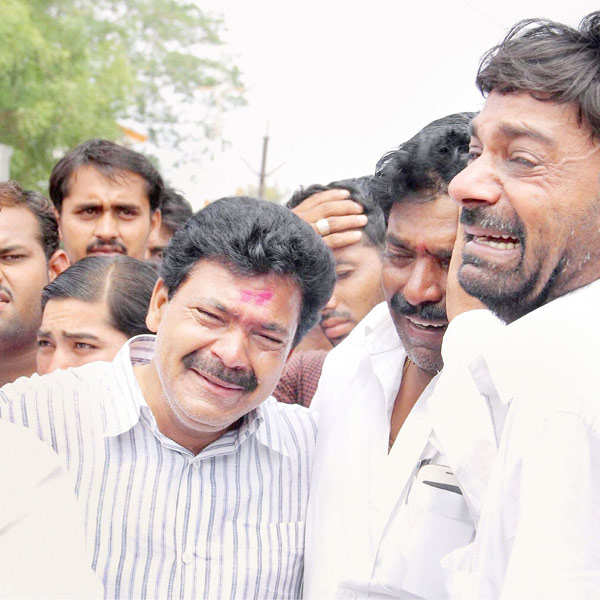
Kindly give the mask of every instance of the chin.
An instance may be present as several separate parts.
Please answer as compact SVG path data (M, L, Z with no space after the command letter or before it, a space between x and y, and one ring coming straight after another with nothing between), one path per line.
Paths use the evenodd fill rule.
M429 351L431 350L417 348L408 352L408 356L412 362L418 366L422 370L435 376L443 367L443 361L440 353Z

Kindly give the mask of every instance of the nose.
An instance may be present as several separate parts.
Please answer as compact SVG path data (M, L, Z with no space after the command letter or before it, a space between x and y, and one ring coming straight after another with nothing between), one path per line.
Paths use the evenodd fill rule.
M476 205L489 204L494 204L499 200L502 190L501 182L496 169L490 158L484 153L469 164L453 178L448 187L448 192L452 199L462 206L472 207Z
M337 300L335 295L335 291L334 291L328 301L323 310L328 311L335 310L335 309L337 305Z
M247 340L244 332L238 328L231 328L229 331L221 333L219 337L213 343L211 347L212 353L219 358L225 367L232 369L248 369L249 362L246 344Z
M95 224L94 233L97 238L104 240L111 240L118 237L118 230L116 220L113 216L110 211L104 211L100 217L96 220Z
M61 348L57 347L54 351L49 361L45 361L45 369L40 369L40 374L50 373L58 369L65 369L72 366L76 366L76 363L73 362L69 353L62 350Z
M434 303L441 301L443 299L445 288L445 271L437 262L436 258L429 256L423 256L416 259L413 265L409 278L406 283L403 290L403 294L407 301L414 306L429 302Z

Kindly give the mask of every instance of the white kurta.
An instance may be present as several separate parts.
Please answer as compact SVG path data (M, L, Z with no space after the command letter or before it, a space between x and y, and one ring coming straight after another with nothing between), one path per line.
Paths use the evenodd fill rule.
M422 460L429 460L435 465L449 465L448 459L443 451L446 446L454 451L462 444L462 429L450 423L441 427L442 438L437 432L437 423L447 417L442 406L427 407L427 399L434 382L423 393L400 430L390 454L388 448L391 412L400 383L406 354L398 338L386 304L382 303L373 309L345 340L328 355L312 406L319 413L319 428L307 523L304 591L306 600L321 600L331 598L425 598L439 600L445 597L441 558L452 550L469 542L473 535L473 521L463 494L423 484L415 478ZM480 431L481 447L495 443L488 413L482 413L482 421L469 424L476 431ZM460 421L452 414L452 422Z
M499 326L496 334L488 338L485 349L463 374L464 385L489 386L489 394L481 394L482 400L491 401L500 420L505 416L498 457L494 465L482 507L475 542L447 558L446 563L451 577L453 597L460 600L589 599L600 597L600 403L597 396L600 385L600 333L596 325L600 303L600 282L595 282L548 304L507 326ZM447 335L448 341L475 335L482 315L466 313L451 323Z

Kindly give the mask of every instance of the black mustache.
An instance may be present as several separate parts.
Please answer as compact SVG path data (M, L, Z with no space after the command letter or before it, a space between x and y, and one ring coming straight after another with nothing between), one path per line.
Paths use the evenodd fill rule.
M100 240L96 240L87 246L86 251L89 253L97 250L109 248L124 254L128 253L126 247L121 243L116 240L111 242L105 242Z
M335 317L350 320L352 320L352 316L350 313L346 312L340 312L335 310L333 311L329 311L327 312L323 311L321 315L321 322L327 319Z
M390 306L395 313L407 316L418 316L424 320L437 321L443 321L447 320L446 310L444 305L430 303L426 303L418 305L413 305L407 301L405 297L401 293L397 292L391 299Z
M482 206L474 207L463 207L460 216L460 223L471 226L475 225L483 228L497 231L515 238L523 243L525 236L525 229L523 224L516 214L512 219L508 220L502 218L493 212L492 207Z
M215 377L226 383L241 387L247 392L254 391L258 385L256 377L252 370L246 371L239 369L231 369L224 366L220 360L216 358L212 359L200 355L196 352L192 352L182 359L184 366L188 369L192 368L198 371Z

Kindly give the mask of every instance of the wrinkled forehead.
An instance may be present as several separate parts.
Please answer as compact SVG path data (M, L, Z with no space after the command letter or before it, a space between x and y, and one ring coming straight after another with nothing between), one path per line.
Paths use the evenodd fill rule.
M483 109L471 122L471 132L474 137L481 138L499 137L509 139L520 137L528 137L547 146L559 145L564 138L575 137L591 138L591 128L580 120L578 106L574 103L559 103L536 98L527 92L501 93L493 90L487 98Z
M421 202L405 202L395 203L390 212L387 231L387 239L399 240L407 247L415 250L424 249L430 252L451 251L455 241L459 211L458 206L447 194L441 194L432 199Z

